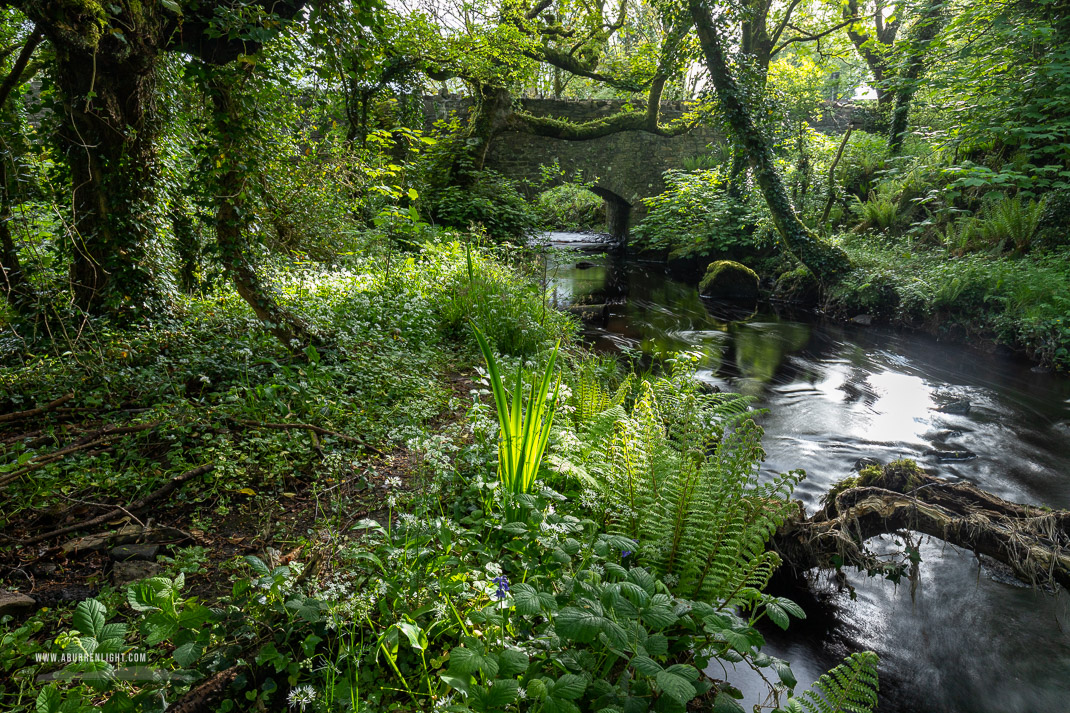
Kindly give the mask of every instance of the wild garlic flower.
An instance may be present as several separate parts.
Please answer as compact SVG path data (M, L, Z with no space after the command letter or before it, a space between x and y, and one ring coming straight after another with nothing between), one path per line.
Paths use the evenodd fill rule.
M318 694L315 688L308 684L293 688L290 692L288 697L288 701L291 707L296 707L302 712L317 699Z

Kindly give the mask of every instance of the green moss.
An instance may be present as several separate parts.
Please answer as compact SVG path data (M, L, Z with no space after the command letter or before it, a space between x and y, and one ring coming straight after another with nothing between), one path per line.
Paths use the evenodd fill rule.
M859 486L859 475L846 477L833 484L821 498L822 504L826 505L835 501L836 497L841 493L852 488Z
M699 290L702 295L716 298L734 300L757 300L759 276L751 269L740 263L728 260L721 260L709 264L705 275L699 285Z
M775 293L778 298L807 305L817 304L820 299L821 293L821 286L817 279L805 265L800 265L783 273L776 280Z

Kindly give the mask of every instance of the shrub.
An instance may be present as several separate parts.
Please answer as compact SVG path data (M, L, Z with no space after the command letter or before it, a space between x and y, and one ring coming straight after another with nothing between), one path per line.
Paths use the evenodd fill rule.
M494 238L522 238L532 232L538 223L536 214L513 182L494 171L487 170L470 175L465 183L447 186L429 192L424 201L431 219L443 225L460 229L468 229L474 226L482 226L488 235Z
M601 198L583 186L575 183L565 183L540 193L535 200L535 208L540 226L549 230L595 231L604 228L606 219L605 204Z
M635 229L633 244L641 250L668 251L671 257L714 256L740 260L771 248L774 244L765 231L758 230L759 214L751 200L743 201L727 193L726 178L717 169L694 172L669 171L665 173L666 192L644 200L648 210L647 215Z

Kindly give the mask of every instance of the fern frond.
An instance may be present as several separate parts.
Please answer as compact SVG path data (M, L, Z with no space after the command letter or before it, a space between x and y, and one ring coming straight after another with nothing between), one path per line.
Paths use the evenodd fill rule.
M819 678L810 689L799 696L789 699L786 708L793 713L869 713L875 709L878 703L878 679L877 672L878 656L872 652L852 653L844 662Z

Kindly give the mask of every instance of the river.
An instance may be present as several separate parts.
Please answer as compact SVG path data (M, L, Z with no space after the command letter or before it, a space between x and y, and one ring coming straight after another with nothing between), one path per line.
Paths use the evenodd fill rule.
M547 272L552 301L583 316L586 337L596 348L640 350L647 354L686 350L700 355L700 378L723 389L749 394L769 413L761 417L767 457L762 467L772 473L802 467L808 475L794 493L812 513L828 486L850 474L858 458L912 458L936 476L967 481L1010 501L1070 509L1070 379L1036 371L1020 359L884 328L843 325L765 305L753 311L700 298L695 287L674 279L663 265L596 253L606 249L588 236L555 232L550 238L556 246L578 248L589 253L551 255ZM967 552L926 537L921 543L922 566L916 588L849 572L846 587L828 577L812 578L807 621L794 624L785 636L767 630L767 653L789 660L802 688L853 650L873 650L881 657L881 713L1064 713L1070 710L1070 596L1064 590L1055 595L1021 586ZM753 676L740 670L729 677L746 692L748 711L761 687Z

